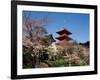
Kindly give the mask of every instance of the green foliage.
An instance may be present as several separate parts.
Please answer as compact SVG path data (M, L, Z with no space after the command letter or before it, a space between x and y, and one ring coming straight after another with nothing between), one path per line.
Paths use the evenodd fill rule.
M57 55L53 61L50 61L51 67L57 67L68 66L68 62L64 60L64 59L61 55Z
M78 44L85 46L83 47L89 48L90 46L90 41L88 41L84 43L80 43Z
M68 66L68 62L67 62L63 59L58 59L54 61L51 61L51 67L59 67L64 66Z
M31 51L32 53L31 49L26 49L28 48L23 47L23 68L32 68L33 67L32 62L33 57L31 55Z
M39 57L39 58L41 61L46 60L48 60L48 54L44 52L45 53L41 53Z

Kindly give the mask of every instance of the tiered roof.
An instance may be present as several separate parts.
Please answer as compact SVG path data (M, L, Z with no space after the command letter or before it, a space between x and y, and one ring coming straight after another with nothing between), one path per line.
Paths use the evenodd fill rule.
M72 34L72 33L68 31L68 30L64 28L64 29L57 32L55 33L58 33L60 35L65 34L69 35Z
M68 35L73 34L71 32L64 28L64 29L57 32L60 36L55 38L59 40L59 41L66 40L68 41L72 39L73 38L68 37Z
M66 35L62 35L58 37L55 38L61 41L62 40L66 39L67 41L73 39L71 38Z

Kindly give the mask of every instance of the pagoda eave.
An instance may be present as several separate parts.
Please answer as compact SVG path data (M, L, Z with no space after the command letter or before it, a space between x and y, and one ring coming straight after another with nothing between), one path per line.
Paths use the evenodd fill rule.
M73 39L69 37L66 37L68 38L63 37L56 37L56 39L61 41L62 40L67 40L68 41Z
M65 34L69 35L72 34L72 33L65 29L62 30L55 33L58 33L60 35Z

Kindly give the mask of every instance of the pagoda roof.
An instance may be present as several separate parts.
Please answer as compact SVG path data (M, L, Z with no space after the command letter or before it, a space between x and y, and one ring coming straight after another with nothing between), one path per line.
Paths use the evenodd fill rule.
M55 39L54 39L52 34L49 34L48 36L52 42L56 42Z
M64 28L65 29L63 29L55 33L58 33L60 35L65 34L69 35L72 34L72 33L68 31L68 30Z
M55 38L61 41L62 40L72 40L72 38L71 38L66 35L63 35L59 37L57 37Z

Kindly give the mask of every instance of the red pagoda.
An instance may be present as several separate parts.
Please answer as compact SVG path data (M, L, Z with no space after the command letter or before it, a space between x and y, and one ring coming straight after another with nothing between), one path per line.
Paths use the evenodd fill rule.
M59 34L59 37L56 37L57 41L58 40L60 41L56 44L64 47L65 47L69 45L69 41L73 39L68 36L72 34L72 33L68 31L68 30L64 28L64 29L61 30L55 33Z

